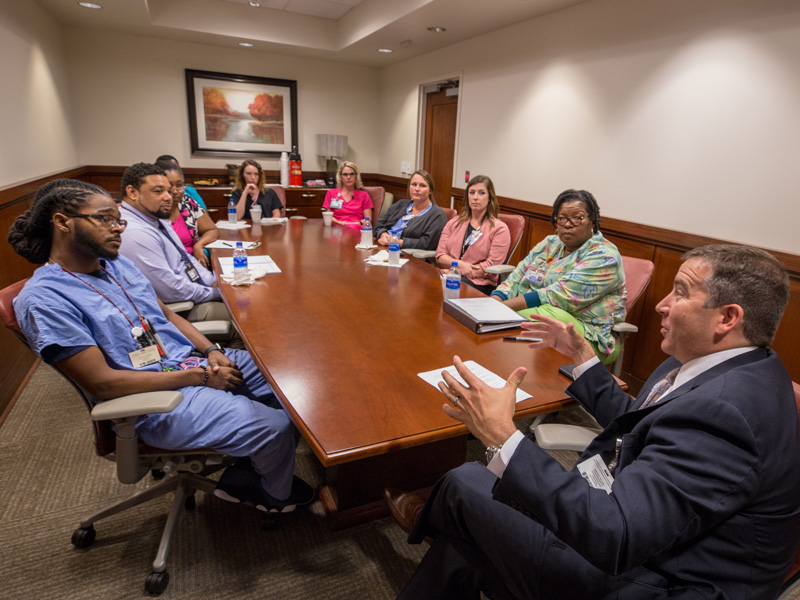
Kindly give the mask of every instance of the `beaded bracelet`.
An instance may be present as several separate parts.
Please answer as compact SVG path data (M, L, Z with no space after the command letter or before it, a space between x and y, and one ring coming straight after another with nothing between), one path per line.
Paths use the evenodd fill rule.
M203 365L200 365L201 367L204 371L204 379L201 385L202 387L206 386L209 379L209 371L207 367Z

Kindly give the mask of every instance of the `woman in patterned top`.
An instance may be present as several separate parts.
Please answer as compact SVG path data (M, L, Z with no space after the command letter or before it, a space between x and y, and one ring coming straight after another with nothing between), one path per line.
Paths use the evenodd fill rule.
M506 281L497 287L492 296L527 317L543 314L574 325L593 347L604 365L612 363L619 353L619 344L612 332L613 324L624 320L626 299L625 280L621 257L615 245L604 238L599 229L599 208L592 194L586 191L567 190L559 195L554 204L551 219L557 234L548 236L534 247L526 258L522 260Z
M165 171L171 186L171 192L173 199L170 221L173 228L184 246L187 253L192 255L205 267L210 269L210 263L204 247L218 238L218 231L213 221L193 198L185 194L185 188L182 171L179 166L171 163L157 163Z

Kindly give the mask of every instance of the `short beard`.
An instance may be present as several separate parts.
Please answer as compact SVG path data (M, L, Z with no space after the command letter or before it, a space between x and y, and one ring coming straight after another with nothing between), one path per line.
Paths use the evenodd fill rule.
M101 245L92 237L84 232L83 228L79 226L75 228L75 241L86 249L92 255L102 259L111 260L116 260L118 256L118 250L107 249Z

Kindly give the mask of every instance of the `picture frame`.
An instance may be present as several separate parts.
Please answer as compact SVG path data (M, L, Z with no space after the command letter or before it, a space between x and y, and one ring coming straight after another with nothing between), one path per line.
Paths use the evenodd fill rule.
M192 156L279 156L283 151L290 152L298 142L297 81L291 80L185 69Z

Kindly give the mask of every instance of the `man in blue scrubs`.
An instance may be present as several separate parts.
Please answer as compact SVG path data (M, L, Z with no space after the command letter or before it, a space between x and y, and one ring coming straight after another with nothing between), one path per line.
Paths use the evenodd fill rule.
M46 362L55 365L98 402L119 396L150 391L179 390L185 398L173 412L141 416L135 429L145 443L167 449L207 447L236 457L250 457L225 471L215 494L223 499L253 504L261 510L287 512L313 499L313 489L293 474L297 432L247 351L223 349L206 338L191 324L171 311L158 299L150 282L128 259L118 256L122 231L127 227L114 200L101 188L78 181L59 179L40 188L30 210L13 224L8 239L19 255L40 266L13 304L18 320L30 347ZM202 352L202 358L191 355L192 351Z

